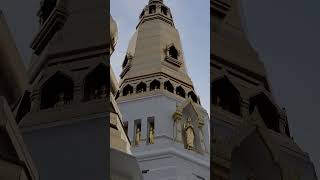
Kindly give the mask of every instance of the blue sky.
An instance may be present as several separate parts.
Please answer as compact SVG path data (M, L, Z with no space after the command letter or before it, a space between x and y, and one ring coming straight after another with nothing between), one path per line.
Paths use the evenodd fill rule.
M188 72L194 84L195 89L201 100L202 105L207 109L208 113L210 112L210 37L210 4L209 0L165 0L165 4L171 9L176 27L179 31ZM118 77L121 72L121 67L127 48L129 41L135 30L135 28L138 22L138 18L142 10L148 2L148 0L111 0L111 14L117 23L118 27L119 37L115 51L111 58L111 62L114 71Z

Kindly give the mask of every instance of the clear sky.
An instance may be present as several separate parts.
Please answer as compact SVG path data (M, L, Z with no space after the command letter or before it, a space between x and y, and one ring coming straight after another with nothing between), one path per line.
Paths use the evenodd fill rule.
M188 72L194 84L195 89L201 100L202 105L207 109L208 114L210 114L210 66L210 11L209 0L182 0L165 0L165 4L170 8L174 19L175 25L179 32L181 40ZM122 69L121 65L125 56L129 41L136 29L135 28L139 21L139 16L143 8L148 4L148 0L111 0L111 14L117 23L118 26L119 36L118 42L114 53L111 58L111 63L116 74L119 75Z

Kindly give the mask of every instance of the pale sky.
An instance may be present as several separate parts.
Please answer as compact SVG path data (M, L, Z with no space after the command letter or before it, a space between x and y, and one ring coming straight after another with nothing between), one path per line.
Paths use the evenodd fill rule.
M196 92L200 97L201 103L210 115L210 45L210 9L209 0L203 0L199 1L191 0L165 0L165 4L170 8L174 19L175 25L180 34L186 64L189 75L193 82ZM143 8L148 4L148 0L111 0L111 14L117 23L118 27L119 37L115 52L114 53L111 58L111 62L113 69L118 77L122 70L121 65L125 56L129 41L135 31L135 28L139 21L139 16Z

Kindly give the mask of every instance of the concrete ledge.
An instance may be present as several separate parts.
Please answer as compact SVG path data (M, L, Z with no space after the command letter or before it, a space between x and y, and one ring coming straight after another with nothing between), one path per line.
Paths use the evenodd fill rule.
M111 177L122 177L123 179L132 180L143 180L142 174L137 161L132 155L124 153L120 151L110 148L110 165Z

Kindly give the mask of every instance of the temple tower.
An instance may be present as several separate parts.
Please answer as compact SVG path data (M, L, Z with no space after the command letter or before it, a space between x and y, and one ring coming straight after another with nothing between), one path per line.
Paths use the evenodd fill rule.
M122 114L126 132L131 141L132 151L139 163L145 180L164 179L210 179L209 174L209 118L207 113L200 103L200 100L195 91L191 80L188 75L181 42L178 31L175 26L171 10L164 4L162 0L150 0L148 4L144 7L139 17L139 22L133 35L129 43L127 53L124 58L119 89L116 100Z
M142 174L136 159L132 154L130 148L130 143L125 131L122 120L122 115L117 104L115 100L115 96L117 92L118 88L118 82L114 73L111 66L110 69L110 118L110 163L110 180L143 180ZM118 36L117 25L111 16L110 21L110 33L111 37L109 42L111 42L110 47L110 54L111 56L114 51Z
M16 117L18 117L21 112L17 112L19 105L22 101L22 97L27 86L26 70L20 56L10 32L8 25L1 10L0 11L0 84L0 179L7 180L38 180L39 176L38 172L34 165L34 163L26 146L16 121Z
M26 97L26 101L19 107L23 113L18 121L25 141L38 170L40 178L44 180L65 179L121 179L140 180L142 175L136 160L130 153L130 143L124 131L121 116L114 99L118 84L114 77L108 62L116 44L117 30L116 25L108 13L107 8L107 1L103 0L42 0L39 12L38 12L40 27L39 31L31 44L33 54L28 71L30 87L28 90L30 95ZM110 168L113 163L129 164L130 168L119 169L120 165L114 165ZM107 124L110 119L110 130ZM110 29L108 22L112 22ZM110 142L108 139L110 134ZM110 156L108 153L110 148Z
M240 0L211 0L211 16L212 22L211 27L212 31L211 62L211 113L213 133L212 142L212 152L211 157L213 174L216 179L230 179L234 180L247 179L289 179L316 179L314 168L312 163L309 159L308 154L301 150L291 137L285 109L278 106L273 97L264 66L259 57L248 41L244 24L244 19L241 15Z

